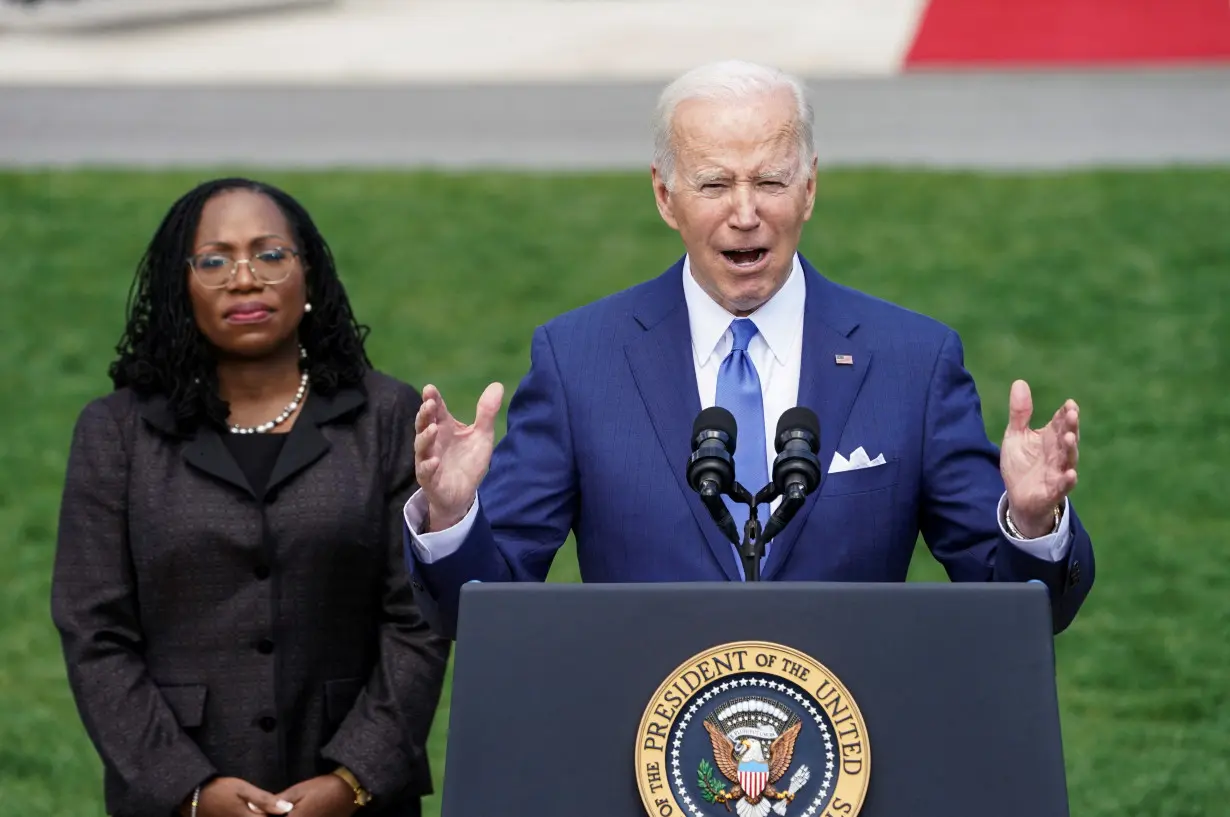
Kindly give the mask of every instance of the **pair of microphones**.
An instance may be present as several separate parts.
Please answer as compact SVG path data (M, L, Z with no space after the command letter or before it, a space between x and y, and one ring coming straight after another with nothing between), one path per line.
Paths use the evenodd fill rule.
M782 531L820 484L822 471L818 456L820 435L819 420L814 411L802 406L789 409L779 417L774 443L777 454L772 467L771 481L753 495L736 480L734 456L737 442L737 426L734 416L726 409L716 406L701 411L694 423L687 472L688 483L695 490L719 529L741 551L747 580L758 580L764 545ZM749 506L749 516L741 539L723 496ZM780 497L783 501L761 529L756 508Z

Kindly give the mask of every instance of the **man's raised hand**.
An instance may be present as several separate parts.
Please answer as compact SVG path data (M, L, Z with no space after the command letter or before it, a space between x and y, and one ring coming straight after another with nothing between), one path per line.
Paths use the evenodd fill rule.
M455 525L465 517L476 497L478 488L489 467L494 445L494 424L503 400L503 385L492 382L478 400L474 423L467 425L456 419L449 411L438 389L432 384L423 389L423 402L416 417L415 460L417 481L427 497L429 506L428 518L423 532L444 530Z
M1026 381L1018 380L1013 383L1010 394L1009 421L1001 448L1001 472L1007 490L1012 521L1024 536L1033 538L1050 533L1054 525L1054 510L1076 485L1079 454L1079 408L1075 401L1068 399L1055 413L1047 425L1037 430L1029 428L1033 407L1030 389Z

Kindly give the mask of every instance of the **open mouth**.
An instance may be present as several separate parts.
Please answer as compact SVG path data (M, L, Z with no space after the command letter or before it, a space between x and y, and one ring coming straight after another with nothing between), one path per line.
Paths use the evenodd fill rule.
M762 247L752 247L739 249L722 251L722 255L733 265L737 267L753 267L763 260L767 254L768 250Z

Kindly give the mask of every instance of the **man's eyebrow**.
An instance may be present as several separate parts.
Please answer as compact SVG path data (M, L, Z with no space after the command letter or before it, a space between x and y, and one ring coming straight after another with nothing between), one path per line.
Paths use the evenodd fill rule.
M692 182L698 186L708 183L726 180L729 178L729 174L722 170L717 168L701 169L692 175Z
M777 169L775 170L768 170L760 172L756 177L758 181L779 181L787 184L793 177L793 172L789 169Z

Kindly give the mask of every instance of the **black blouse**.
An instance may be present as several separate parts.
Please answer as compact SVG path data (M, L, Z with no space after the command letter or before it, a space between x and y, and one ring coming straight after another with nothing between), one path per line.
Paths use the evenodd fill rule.
M263 495L265 487L276 461L288 435L283 433L247 434L226 433L222 436L227 447L246 477L254 493L258 496Z

